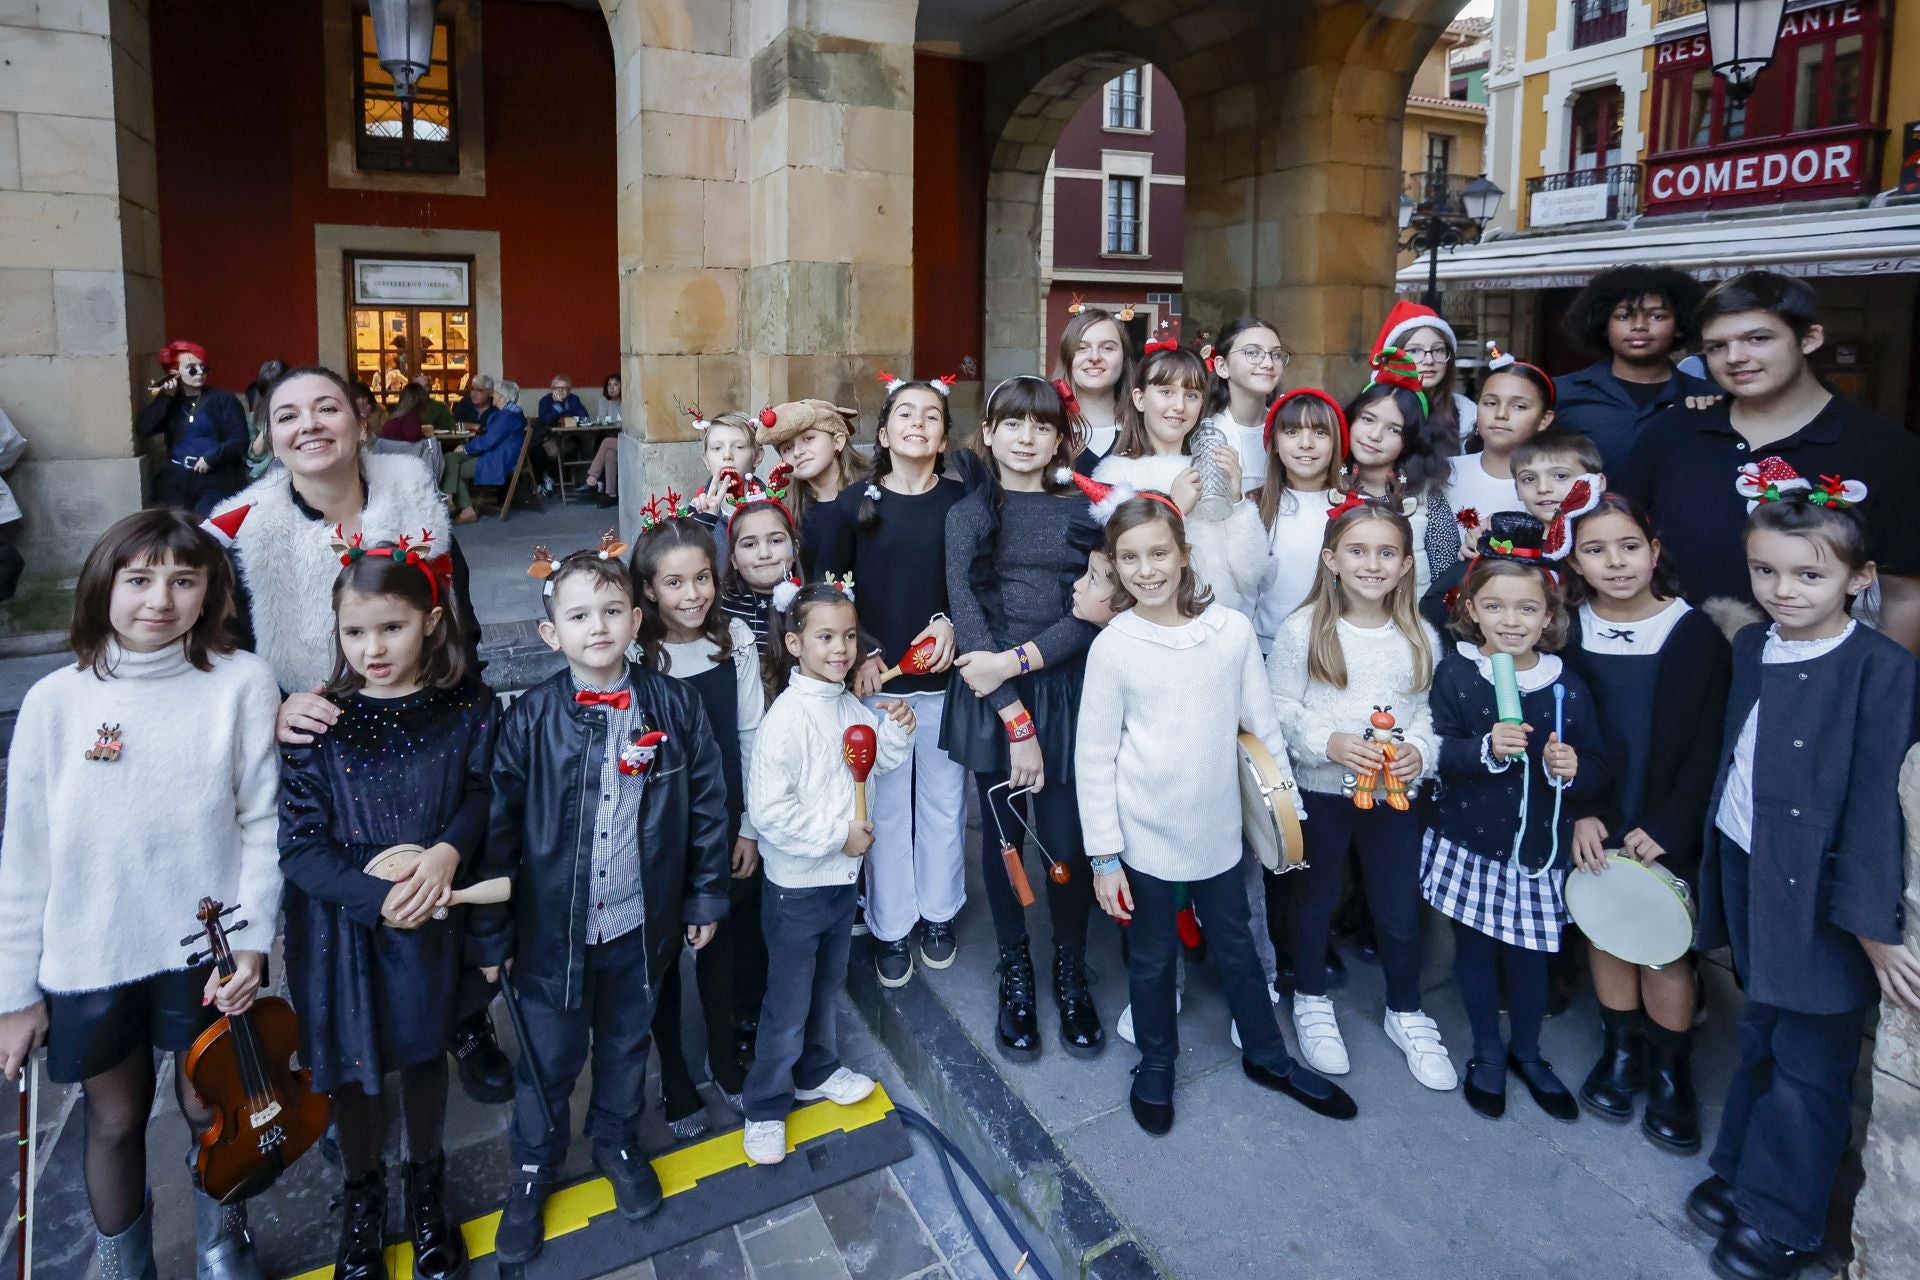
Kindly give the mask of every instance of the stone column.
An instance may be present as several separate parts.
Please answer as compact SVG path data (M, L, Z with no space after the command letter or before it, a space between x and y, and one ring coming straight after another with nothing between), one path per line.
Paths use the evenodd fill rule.
M1920 1156L1920 1016L1884 1001L1874 1045L1871 1079L1872 1107L1863 1154L1866 1180L1856 1202L1853 1223L1855 1258L1847 1273L1851 1280L1890 1280L1912 1276L1920 1256ZM1905 896L1907 946L1920 950L1920 749L1910 751L1901 771L1899 791L1906 822L1907 886Z
M754 401L774 402L811 395L874 411L881 397L872 375L879 369L912 373L913 287L912 255L913 55L917 0L750 0L751 116L748 124L752 263L746 274L745 331Z
M131 431L132 416L163 341L156 169L146 0L3 0L0 8L0 226L0 405L31 444L26 459L6 477L25 514L14 530L33 574L70 574L103 528L140 505L142 474ZM64 599L36 612L31 581L9 610L17 627L64 626Z

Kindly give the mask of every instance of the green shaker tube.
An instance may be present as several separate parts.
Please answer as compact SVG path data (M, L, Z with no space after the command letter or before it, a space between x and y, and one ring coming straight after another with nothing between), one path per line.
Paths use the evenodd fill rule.
M1489 656L1496 696L1498 722L1512 724L1523 724L1524 719L1513 657L1505 652L1497 652Z

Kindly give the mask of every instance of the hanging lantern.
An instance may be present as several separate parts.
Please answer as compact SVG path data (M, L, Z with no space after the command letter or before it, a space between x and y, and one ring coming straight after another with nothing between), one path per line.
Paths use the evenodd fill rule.
M1773 59L1785 12L1785 0L1705 0L1711 68L1725 79L1728 96L1734 104L1744 103L1752 92L1757 78Z
M391 77L398 97L405 101L412 98L416 82L428 72L432 54L435 0L371 0L370 14L374 30L378 62Z

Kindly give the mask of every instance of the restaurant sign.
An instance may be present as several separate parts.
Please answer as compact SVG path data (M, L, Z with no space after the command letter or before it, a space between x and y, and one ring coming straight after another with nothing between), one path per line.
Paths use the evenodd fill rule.
M1646 205L1649 213L1756 203L1768 200L1802 199L1859 192L1865 169L1865 139L1857 137L1795 143L1791 141L1730 156L1723 150L1690 158L1649 162L1646 183Z
M467 307L470 299L469 264L465 261L356 259L352 261L354 301L357 306L444 306Z

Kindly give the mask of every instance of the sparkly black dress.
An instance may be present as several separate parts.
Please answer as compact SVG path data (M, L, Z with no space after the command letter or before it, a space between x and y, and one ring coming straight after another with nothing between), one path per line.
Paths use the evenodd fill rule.
M309 746L284 748L280 793L280 861L285 877L285 954L290 996L301 1019L301 1055L320 1093L353 1086L378 1094L384 1072L430 1060L446 1051L461 953L461 911L409 931L382 925L380 912L391 885L360 870L369 859L392 845L450 843L460 852L463 868L474 866L487 826L491 751L498 711L486 687L471 681L451 690L426 689L399 699L378 699L356 694L337 699L342 714L333 729Z

